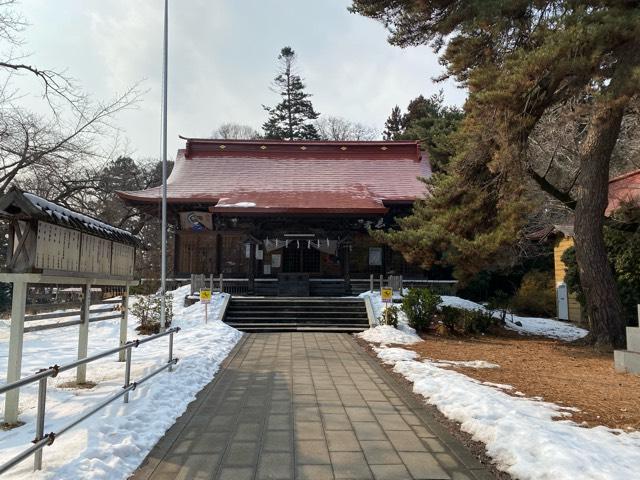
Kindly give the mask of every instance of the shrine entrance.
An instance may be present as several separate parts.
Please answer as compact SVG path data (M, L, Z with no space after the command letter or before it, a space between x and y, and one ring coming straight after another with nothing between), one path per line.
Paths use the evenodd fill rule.
M299 248L293 243L283 249L283 273L320 273L320 251L315 248Z

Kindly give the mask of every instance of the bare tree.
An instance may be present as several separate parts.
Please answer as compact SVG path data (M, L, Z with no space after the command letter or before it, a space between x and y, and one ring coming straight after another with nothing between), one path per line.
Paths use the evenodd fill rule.
M211 138L218 139L255 139L260 138L259 132L254 128L248 125L230 122L219 125L217 129L212 132Z
M324 116L315 121L315 126L321 139L326 140L342 141L355 140L374 140L380 137L380 132L373 128L356 122L352 122L341 117L331 116Z

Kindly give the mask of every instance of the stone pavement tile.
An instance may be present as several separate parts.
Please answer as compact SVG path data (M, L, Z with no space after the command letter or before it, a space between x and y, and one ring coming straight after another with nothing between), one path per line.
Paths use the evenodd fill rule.
M381 402L379 401L367 401L368 406L375 415L392 414L398 413L394 406L389 403L386 400Z
M319 402L319 409L322 414L346 414L345 408L343 407L341 403L327 403Z
M370 467L373 473L375 480L407 480L411 478L409 473L406 468L402 463L398 465L371 465Z
M292 420L290 414L270 414L267 421L267 426L268 430L290 430L292 427Z
M423 426L413 426L412 428L414 432L418 436L421 438L435 438L435 434Z
M343 431L329 431L325 432L327 442L329 451L361 451L360 445L353 431L349 430Z
M375 421L375 417L373 415L371 411L368 407L345 407L346 412L349 417L352 421Z
M386 440L385 434L377 422L352 422L353 428L355 431L357 437L360 441L365 440Z
M324 439L322 424L319 422L295 422L295 433L296 439L303 440L319 440Z
M434 455L437 460L444 468L453 470L461 466L457 459L449 453L435 453Z
M440 453L446 452L446 448L442 442L436 438L424 438L423 441L428 447L431 452Z
M308 465L315 464L329 464L330 460L329 453L326 442L323 440L296 440L295 445L296 452L295 459L296 463Z
M361 452L331 452L331 463L333 468L335 479L342 479L358 480L362 479L374 479L365 458Z
M376 418L377 420L385 431L400 430L412 430L409 426L400 415L394 413L392 414L376 414Z
M285 413L289 412L292 408L290 399L286 401L272 401L270 407L270 412L273 413Z
M202 453L218 453L224 451L229 440L229 433L216 433L204 432L193 439L191 447L191 453L199 454Z
M233 441L252 441L256 442L259 441L262 428L262 425L258 423L238 423L236 431L233 437Z
M294 415L296 421L320 421L320 415L319 408L314 405L296 405L294 409Z
M342 413L337 413L335 414L323 414L322 417L323 422L325 431L332 430L351 430L351 426L349 418L346 414Z
M448 480L451 478L442 468L431 454L419 452L399 452L400 457L411 474L414 478L428 480Z
M410 414L402 414L402 415L404 419L409 425L414 426L422 425L423 424L417 416L413 414L409 413Z
M386 402L388 401L386 397L383 393L376 389L364 389L359 387L359 391L363 398L368 402Z
M334 480L333 470L330 465L298 465L296 468L296 480Z
M218 480L253 480L254 474L254 469L246 467L245 468L231 467L226 467L221 470Z
M186 456L179 471L174 478L177 480L209 480L211 477L211 472L215 471L219 463L222 454L193 454Z
M293 435L291 431L272 430L264 433L263 440L263 450L269 452L288 452L292 450Z
M257 479L260 480L266 479L281 480L288 480L292 478L292 453L262 453L259 462Z
M366 441L362 440L360 444L365 455L367 461L370 465L381 464L389 465L392 464L401 464L402 462L391 443L386 440Z
M305 394L295 394L294 392L293 397L293 403L296 404L313 404L313 405L317 404L317 400L315 395Z
M240 466L253 466L256 464L258 453L258 447L257 443L251 442L234 442L229 445L223 462L225 465Z
M427 450L419 437L418 437L411 431L386 431L387 435L394 446L398 451L415 452L426 452Z

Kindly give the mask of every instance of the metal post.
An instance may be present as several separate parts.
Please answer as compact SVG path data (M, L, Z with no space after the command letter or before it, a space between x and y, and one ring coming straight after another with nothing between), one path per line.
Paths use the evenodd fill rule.
M129 294L129 285L127 282L125 289L124 295L122 301L122 317L120 321L120 333L119 345L124 346L127 341L128 318L129 310L128 304ZM125 351L121 350L118 355L118 362L125 362Z
M381 291L384 286L384 276L381 274L379 277L380 287L380 289Z
M209 288L213 293L214 287L213 274L210 274L209 277Z
M44 377L39 380L37 409L36 428L36 436L34 442L35 443L41 440L44 436L44 427L46 403L46 394L48 377ZM34 463L34 470L41 470L42 466L42 449L40 449L35 452Z
M173 359L173 338L174 334L172 331L169 336L169 356L168 361L170 365L168 368L169 372L173 371L172 363ZM206 305L205 303L205 307L206 309Z
M162 226L161 245L162 249L161 254L161 302L160 325L160 332L166 331L166 280L167 258L167 105L168 73L168 0L165 0L164 9L164 31L163 54L163 73L162 77L163 83L162 106L162 147L161 151L162 171Z
M374 275L372 274L370 274L370 286L369 291L373 292L374 288Z
M91 296L91 284L87 284L83 286L83 305L81 311L81 322L79 326L78 347L78 360L86 358L88 354L89 317L90 316ZM86 378L87 364L82 364L77 367L76 380L77 385L86 383Z
M220 293L223 293L223 273L220 273L219 280L219 287Z
M132 355L132 346L126 350L125 378L124 388L128 387L130 384L131 365ZM127 391L124 395L124 402L125 404L129 402L129 392Z
M399 285L400 295L402 298L403 294L403 277L401 274L399 277Z
M27 283L23 282L15 282L13 286L12 305L10 331L8 365L6 379L6 383L11 383L20 379L21 375L22 352L23 348L24 324L25 308L27 293ZM19 398L19 389L14 389L7 392L5 398L4 422L10 425L17 424L18 420Z

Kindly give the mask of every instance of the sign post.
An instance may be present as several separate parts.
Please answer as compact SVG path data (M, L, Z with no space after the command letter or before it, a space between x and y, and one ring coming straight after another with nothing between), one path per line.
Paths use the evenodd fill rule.
M200 292L200 302L204 304L205 308L205 323L209 322L208 321L208 305L211 301L211 289L201 289Z
M393 298L393 289L390 287L382 287L381 290L381 298L384 303L391 303Z

